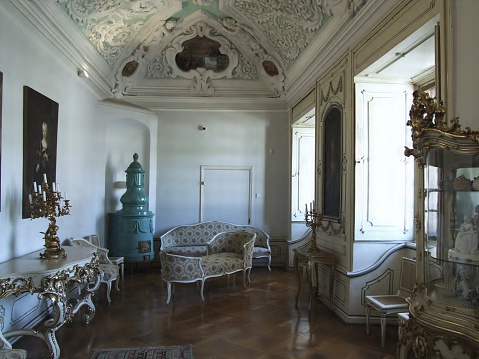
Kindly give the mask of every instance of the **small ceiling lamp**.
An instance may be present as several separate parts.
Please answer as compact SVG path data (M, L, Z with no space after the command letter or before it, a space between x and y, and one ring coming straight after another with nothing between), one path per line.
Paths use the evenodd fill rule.
M77 71L77 75L80 77L87 78L89 78L89 75L86 70L82 69L79 68Z

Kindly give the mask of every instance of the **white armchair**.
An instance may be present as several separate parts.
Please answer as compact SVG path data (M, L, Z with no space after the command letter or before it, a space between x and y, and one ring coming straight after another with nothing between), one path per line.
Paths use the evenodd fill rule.
M120 268L122 283L124 280L124 267L125 263L124 258L123 256L116 257L108 256L108 257L112 263L118 265ZM86 239L91 243L96 246L104 248L100 243L100 239L98 234L94 234L83 237ZM119 281L117 281L117 288L119 291L118 285Z
M118 283L120 271L119 266L111 262L108 256L108 249L94 245L85 239L81 238L72 238L68 240L71 246L76 247L91 247L93 251L97 252L99 260L100 278L101 283L105 283L107 286L107 299L110 304L111 302L111 298L110 296L112 284L116 280L116 288L119 292L119 287Z

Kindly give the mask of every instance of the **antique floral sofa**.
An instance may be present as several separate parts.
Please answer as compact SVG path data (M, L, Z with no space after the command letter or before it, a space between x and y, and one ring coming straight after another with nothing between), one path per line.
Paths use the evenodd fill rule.
M207 255L207 242L211 240L214 236L221 232L230 231L244 231L256 234L256 237L253 252L253 258L268 258L268 269L271 270L271 249L269 243L270 238L268 234L259 228L249 225L240 225L219 221L207 221L195 224L187 225L182 225L174 228L163 234L160 238L161 243L160 252L195 257Z
M206 245L207 251L206 255L193 257L174 254L162 251L160 255L162 276L162 280L166 282L168 295L167 300L167 305L170 302L172 293L172 283L184 283L201 282L201 297L204 302L204 284L207 279L231 274L242 271L244 288L246 288L246 275L250 283L250 274L252 266L253 250L256 234L244 231L230 231L228 232L221 232L215 236Z

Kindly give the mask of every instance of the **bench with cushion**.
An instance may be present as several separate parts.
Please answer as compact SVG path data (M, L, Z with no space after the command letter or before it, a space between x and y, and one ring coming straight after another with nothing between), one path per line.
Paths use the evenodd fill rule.
M232 274L241 271L243 272L243 284L246 289L246 276L248 273L248 284L250 280L250 272L252 267L253 249L256 237L256 234L243 231L234 231L230 232L222 232L216 235L212 240L207 243L207 255L194 257L160 252L162 278L167 284L168 295L167 300L167 304L170 302L173 283L189 283L201 281L201 298L204 300L203 290L206 279L216 277Z
M268 268L270 271L271 259L271 249L269 243L269 235L259 228L249 225L240 225L219 221L208 221L190 225L182 225L172 229L160 236L161 244L160 251L166 253L194 257L203 256L207 254L207 244L213 237L219 233L229 231L245 231L251 233L256 234L256 238L253 251L253 258L268 258Z

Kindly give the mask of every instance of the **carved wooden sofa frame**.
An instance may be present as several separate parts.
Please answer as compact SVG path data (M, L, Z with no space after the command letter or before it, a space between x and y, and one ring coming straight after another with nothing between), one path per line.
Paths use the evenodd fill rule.
M243 231L232 231L218 233L212 240L207 243L207 254L203 256L191 257L164 252L160 252L160 256L162 271L162 278L167 284L168 297L167 298L167 304L169 304L172 294L172 283L184 283L201 282L201 288L200 292L202 300L204 301L204 284L207 279L231 274L242 271L244 288L246 288L246 280L250 281L250 274L252 266L253 250L256 234Z
M259 228L249 225L240 225L219 221L207 221L195 224L178 226L172 229L160 236L161 245L160 252L165 252L171 254L175 254L184 256L195 257L203 256L207 254L207 244L213 237L222 232L239 231L245 231L256 235L253 252L253 258L268 258L268 269L271 270L271 250L269 242L270 238L268 234Z

